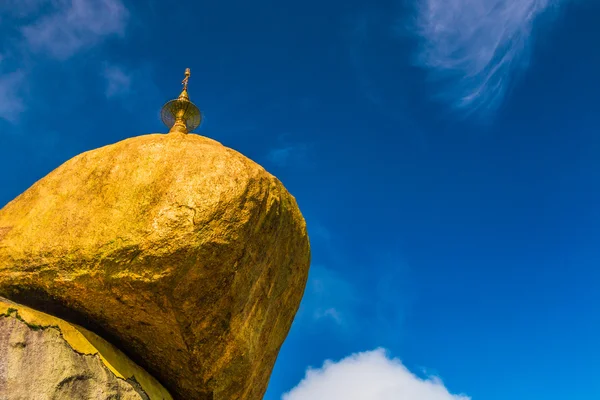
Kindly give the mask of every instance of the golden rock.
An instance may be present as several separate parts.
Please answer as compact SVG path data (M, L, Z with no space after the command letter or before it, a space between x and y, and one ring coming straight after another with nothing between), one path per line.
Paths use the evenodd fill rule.
M171 133L135 137L76 156L53 171L0 210L0 295L79 324L107 339L154 376L169 390L175 399L258 400L263 396L278 352L288 332L304 291L310 262L310 250L305 223L295 200L278 180L253 161L213 140L193 134Z

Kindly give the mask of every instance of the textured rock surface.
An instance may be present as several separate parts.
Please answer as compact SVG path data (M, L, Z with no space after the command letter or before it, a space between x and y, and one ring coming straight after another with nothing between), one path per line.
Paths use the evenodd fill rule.
M70 319L105 337L162 382L178 399L257 400L262 398L279 349L288 332L304 291L310 260L309 244L304 220L294 199L279 181L254 162L212 140L197 135L156 134L132 138L77 156L53 171L0 211L0 295Z
M106 342L81 328L61 320L10 302L0 298L0 399L25 400L70 400L74 399L89 400L149 400L172 399L169 395L155 380Z

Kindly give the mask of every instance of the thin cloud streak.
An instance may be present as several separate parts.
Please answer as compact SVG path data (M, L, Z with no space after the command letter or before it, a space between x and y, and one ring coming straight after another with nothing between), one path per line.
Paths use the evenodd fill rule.
M468 111L493 112L500 106L511 84L518 74L529 66L535 28L542 16L554 11L566 1L560 0L418 0L414 23L408 28L421 40L416 63L429 71L434 79L443 81L448 86L438 95L458 109Z

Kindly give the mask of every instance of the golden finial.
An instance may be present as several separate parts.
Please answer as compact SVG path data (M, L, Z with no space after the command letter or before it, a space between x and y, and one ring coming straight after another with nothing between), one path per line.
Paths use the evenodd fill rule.
M185 73L185 77L183 81L182 82L184 88L183 90L187 91L188 84L190 76L191 76L191 72L190 68L186 68Z
M161 113L162 122L170 128L169 133L176 132L186 133L191 132L199 126L202 120L202 115L199 109L189 99L187 91L189 79L191 75L190 67L185 70L185 77L182 82L183 86L183 90L177 99L170 101L163 106Z

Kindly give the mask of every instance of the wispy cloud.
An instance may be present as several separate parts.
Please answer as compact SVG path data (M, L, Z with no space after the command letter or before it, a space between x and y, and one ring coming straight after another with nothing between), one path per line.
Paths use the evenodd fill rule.
M334 332L342 338L355 340L359 339L366 343L386 344L395 342L402 334L401 328L412 305L414 293L407 287L410 281L406 272L397 266L389 266L393 271L376 273L374 277L365 278L354 273L342 274L332 269L317 265L312 265L309 279L297 318L298 324L311 331L324 329ZM372 271L382 271L381 266L375 265L366 268Z
M292 165L297 166L305 166L309 164L309 146L307 143L291 142L289 138L290 134L283 134L278 137L278 144L269 150L267 157L268 161L280 167L284 167Z
M392 344L401 336L401 329L416 299L414 280L409 265L403 261L403 256L398 252L399 244L390 245L395 249L371 247L369 256L360 263L348 253L347 246L339 241L340 237L332 232L309 212L306 216L311 242L315 248L319 247L319 255L315 254L315 262L311 266L305 292L296 319L300 327L309 331L326 329L347 339L359 339L377 346Z
M354 324L352 312L355 310L358 304L358 298L355 287L342 278L333 270L319 266L313 266L311 269L309 280L302 306L302 313L309 311L311 319L314 321L322 320L331 322L342 327L351 328Z
M123 36L129 16L128 11L121 0L0 0L0 19L3 25L9 27L0 41L0 47L7 57L0 57L4 71L9 66L9 71L17 71L10 73L4 73L0 77L0 118L13 123L17 121L19 115L25 111L27 102L24 96L26 78L30 79L29 73L34 68L47 56L63 61L74 55L97 45L110 36ZM129 90L130 82L126 73L114 67L107 68L104 75L107 82L106 96L113 97Z
M297 144L295 145L290 145L271 149L268 154L268 159L272 162L279 166L287 166L291 161L302 159L306 156L307 146L303 144Z
M132 75L123 68L115 65L106 65L103 73L106 83L106 88L105 93L107 98L124 95L130 92L132 81Z
M410 29L422 40L416 63L430 71L433 78L441 80L447 85L439 95L460 110L488 112L496 110L501 103L511 83L520 71L528 67L535 29L540 20L549 11L557 8L567 0L417 0L416 18Z
M0 118L12 123L16 122L25 108L20 92L22 88L22 83L25 76L22 70L10 73L0 75Z
M451 394L440 379L436 377L422 379L409 371L400 360L389 358L383 348L373 351L354 354L338 362L326 361L321 369L308 369L305 378L293 389L282 396L282 400L326 400L335 399L358 400L387 400L392 399L415 400L470 400L468 396Z
M53 7L52 12L40 17L30 24L22 28L22 32L31 50L46 53L58 59L67 59L82 49L96 44L105 38L112 35L123 35L129 14L121 0L49 0Z
M37 11L44 5L50 3L50 0L3 0L0 4L0 14L8 14L17 17L24 17L29 15Z
M315 319L327 318L331 318L334 322L341 325L343 322L341 314L337 309L333 308L329 308L325 309L317 309L314 314Z

